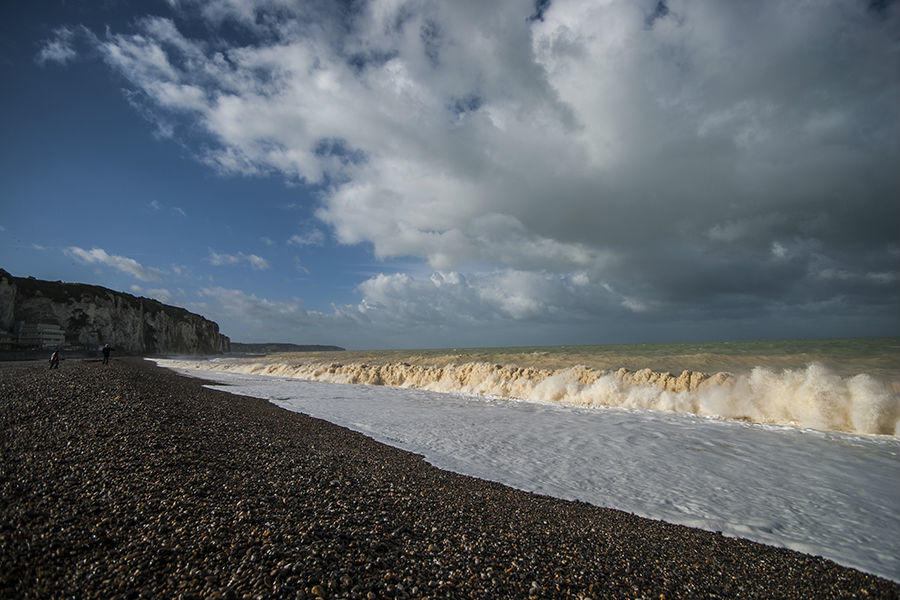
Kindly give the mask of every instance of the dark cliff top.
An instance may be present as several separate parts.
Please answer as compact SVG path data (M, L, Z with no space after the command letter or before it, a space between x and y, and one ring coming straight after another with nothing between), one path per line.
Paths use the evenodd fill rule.
M113 290L99 286L87 284L40 280L33 277L15 277L0 267L0 279L6 279L17 288L17 293L30 297L45 297L55 302L66 303L86 298L104 298L109 299L117 297L136 308L142 306L144 311L154 314L158 312L163 312L175 318L182 319L196 319L207 320L202 316L180 307L164 304L154 299L143 297L137 297L127 293Z
M283 352L304 352L327 351L344 351L346 349L338 346L324 345L301 345L290 343L247 343L231 342L230 346L232 352L246 352L257 353L262 352L266 353Z

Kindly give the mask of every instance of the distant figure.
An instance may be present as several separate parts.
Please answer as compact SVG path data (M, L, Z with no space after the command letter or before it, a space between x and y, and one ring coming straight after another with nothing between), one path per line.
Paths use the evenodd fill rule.
M50 369L58 368L59 364L59 354L58 350L54 350L49 360Z
M109 344L105 344L102 350L103 358L103 364L108 364L110 355L112 349L110 348Z

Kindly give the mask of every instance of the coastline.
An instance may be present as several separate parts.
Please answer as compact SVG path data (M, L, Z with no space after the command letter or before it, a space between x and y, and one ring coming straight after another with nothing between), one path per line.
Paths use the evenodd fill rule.
M98 362L72 360L50 373L43 363L0 363L3 442L0 481L2 508L0 595L14 597L149 597L153 596L314 598L319 597L647 597L651 598L730 597L899 597L900 585L816 557L580 503L555 499L436 469L414 455L321 420L281 409L265 401L206 389L199 380L182 377L142 360L114 358L108 368Z

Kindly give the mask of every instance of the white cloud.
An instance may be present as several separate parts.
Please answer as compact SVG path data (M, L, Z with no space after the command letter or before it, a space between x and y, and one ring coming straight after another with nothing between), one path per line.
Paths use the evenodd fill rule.
M310 273L309 269L305 267L299 257L294 256L294 260L295 268L299 271L307 275L311 274Z
M88 250L73 246L65 249L63 253L86 264L101 264L129 274L142 281L162 281L163 273L159 269L143 266L134 259L122 256L110 254L104 250L96 247Z
M483 321L508 320L524 322L569 322L592 319L616 311L616 305L621 303L620 297L606 284L592 284L583 273L561 274L504 270L486 273L464 275L458 272L435 272L426 280L417 280L403 273L390 275L380 274L361 283L358 288L363 298L359 308L362 312L400 323L413 323L422 326L429 324L458 324L468 321Z
M272 246L276 243L273 240L266 236L262 236L259 240L267 246Z
M155 212L162 210L167 205L165 205L157 200L153 200L146 204L148 208ZM186 212L183 208L175 206L169 207L169 211L173 216L180 217L185 217L187 216Z
M258 255L241 252L234 254L217 253L210 248L207 261L214 266L235 265L245 262L249 264L254 270L265 270L270 268L268 261Z
M128 288L132 293L158 300L163 303L170 303L172 298L172 294L168 289L162 288L143 288L137 285L133 285Z
M786 247L782 244L776 241L777 242L772 242L771 249L772 255L779 259L783 259L788 255L788 251Z
M75 31L66 27L57 28L53 33L54 37L45 41L38 54L35 59L37 63L42 65L48 62L54 62L60 64L64 64L76 58L77 54L73 46Z
M581 295L552 294L546 275L555 273L575 289L574 272L616 290L610 310L650 311L663 304L706 304L744 294L749 310L786 291L791 269L817 280L814 261L822 259L838 272L883 273L889 268L879 252L858 253L856 243L885 244L898 237L890 199L897 197L900 144L889 126L900 118L900 80L896 78L898 4L877 12L854 0L823 0L815 8L772 0L749 4L671 0L668 13L652 18L657 0L554 0L535 22L533 0L464 3L371 1L351 9L278 0L219 0L209 3L179 2L180 11L195 8L213 30L226 21L237 22L250 40L240 47L190 38L171 20L148 17L134 34L112 34L97 42L108 64L126 78L147 108L205 134L196 150L207 163L226 173L276 174L325 189L317 215L343 244L370 243L378 258L413 257L440 271L492 271L516 292L481 290L482 277L466 275L469 286L450 287L469 302L457 308L519 319L563 309L582 310ZM411 295L435 299L427 282L392 280L364 282L369 303L393 289L396 312L429 310ZM255 255L210 253L211 264L269 264ZM291 237L290 244L322 243L317 229ZM818 248L815 254L772 245L775 238ZM808 287L817 294L837 294L837 288Z
M238 290L219 287L205 287L201 293L206 304L204 315L217 321L233 339L279 339L309 343L333 343L353 347L377 347L411 345L453 346L472 342L485 333L510 340L527 340L535 331L556 332L560 339L579 333L587 341L595 330L616 327L614 321L629 313L652 310L637 299L623 298L606 284L587 281L583 273L564 275L515 271L503 271L471 275L454 272L434 272L426 279L416 279L404 273L376 275L357 286L361 299L356 304L332 305L330 313L305 309L299 299L276 301Z
M187 303L189 309L197 311L220 324L221 329L235 341L293 341L301 343L335 343L320 341L328 339L337 339L341 335L334 333L329 337L327 332L335 326L336 320L320 313L303 309L299 300L287 301L274 301L238 290L220 287L207 287L200 290L201 302Z
M312 229L303 233L292 235L287 241L288 245L305 246L319 246L323 244L325 240L325 235L320 229Z

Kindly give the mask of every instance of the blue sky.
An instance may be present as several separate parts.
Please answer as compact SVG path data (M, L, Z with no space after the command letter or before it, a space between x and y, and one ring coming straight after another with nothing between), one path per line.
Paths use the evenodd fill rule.
M244 0L73 3L5 2L0 10L0 178L0 265L15 275L92 283L180 305L215 320L232 340L335 344L355 348L576 344L776 337L900 335L900 149L900 13L894 1L824 0L813 8L773 1L760 3L527 1L441 3L425 1L311 2Z

